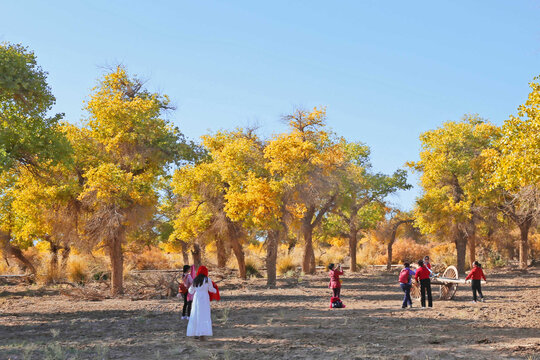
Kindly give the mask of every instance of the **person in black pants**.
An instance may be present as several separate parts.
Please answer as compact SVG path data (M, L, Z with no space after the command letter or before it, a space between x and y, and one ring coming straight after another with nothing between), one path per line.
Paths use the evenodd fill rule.
M431 307L433 306L432 301L432 296L430 276L430 271L427 269L422 260L418 261L419 268L416 270L415 277L417 283L419 278L420 280L421 302L421 306L424 307L426 306L426 292L427 294L428 306Z
M484 297L482 293L481 286L481 280L487 281L484 273L483 272L481 264L477 261L474 261L472 269L468 275L465 280L471 279L471 284L473 295L473 302L476 303L477 299L477 292L480 297L480 301L484 302Z

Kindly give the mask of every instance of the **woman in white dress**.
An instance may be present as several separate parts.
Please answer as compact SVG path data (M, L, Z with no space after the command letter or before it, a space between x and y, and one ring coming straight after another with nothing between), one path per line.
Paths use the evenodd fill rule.
M187 328L187 336L201 337L202 340L204 336L213 336L212 327L209 292L216 293L216 290L213 286L211 281L208 277L208 269L204 266L200 266L197 272L197 275L193 281L193 283L188 290L190 294L194 294L192 307Z

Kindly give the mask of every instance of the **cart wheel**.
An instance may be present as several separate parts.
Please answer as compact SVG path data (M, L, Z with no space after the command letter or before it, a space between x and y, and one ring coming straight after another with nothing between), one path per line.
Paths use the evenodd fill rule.
M440 300L452 300L457 290L458 284L451 283L453 284L446 284L440 285ZM450 266L443 272L443 278L458 279L459 275L456 266Z
M414 301L419 301L421 297L420 286L418 283L414 282L412 282L410 293L411 299L416 300Z

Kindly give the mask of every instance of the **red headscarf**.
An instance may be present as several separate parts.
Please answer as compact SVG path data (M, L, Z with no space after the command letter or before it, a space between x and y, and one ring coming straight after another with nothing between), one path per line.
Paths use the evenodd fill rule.
M200 266L198 269L196 276L197 274L197 276L201 274L202 274L206 277L208 277L208 269L204 266Z

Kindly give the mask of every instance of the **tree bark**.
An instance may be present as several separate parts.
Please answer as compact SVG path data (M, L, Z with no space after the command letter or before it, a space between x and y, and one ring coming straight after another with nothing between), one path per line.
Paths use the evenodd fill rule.
M71 251L71 246L67 245L66 244L63 248L61 264L61 269L64 274L65 272L65 271L67 267L67 262L68 262Z
M225 268L226 266L227 260L228 258L227 249L225 245L225 241L222 238L218 236L216 239L217 255L217 262L218 268Z
M0 244L4 250L5 256L13 256L20 264L24 269L28 269L32 274L36 275L36 269L34 265L26 258L20 249L10 244L10 234L6 233L0 231Z
M111 273L112 291L113 296L123 295L123 255L122 248L123 232L111 240L110 249L110 256L112 269Z
M303 240L305 248L304 249L304 254L303 258L302 269L305 274L315 274L315 259L313 246L312 239L312 229L310 225L303 227L302 232Z
M474 233L468 238L469 252L469 259L472 264L476 259L476 236Z
M195 242L193 245L192 256L194 268L197 269L201 266L202 261L201 260L201 249L199 244Z
M189 258L187 248L187 244L183 241L181 241L181 248L183 259L184 265L189 264Z
M277 230L272 230L268 232L267 243L266 241L267 249L266 263L267 275L267 287L276 287L276 270L277 252L279 240L280 232Z
M465 273L465 266L466 266L465 262L467 242L467 237L465 233L461 231L458 231L458 235L457 233L454 240L456 245L457 255L457 267L458 273L462 273L461 274Z
M356 272L357 270L357 258L356 254L357 246L357 239L358 231L355 229L351 229L349 236L349 244L350 262L350 266L351 272Z
M244 254L241 243L240 242L236 236L234 236L230 238L230 240L231 246L237 260L240 278L245 280L247 278L246 275L246 271Z
M528 265L528 253L529 249L528 242L528 235L532 222L532 220L527 219L519 225L520 231L519 254L519 261L521 269L527 269Z
M49 266L49 272L48 281L54 281L58 272L58 252L59 248L56 244L49 240L51 257L50 259Z
M406 223L411 223L415 220L413 219L409 219L405 220L401 220L396 223L393 227L389 241L387 247L387 271L391 270L392 261L393 259L393 245L395 241L397 235L397 231L400 225Z

